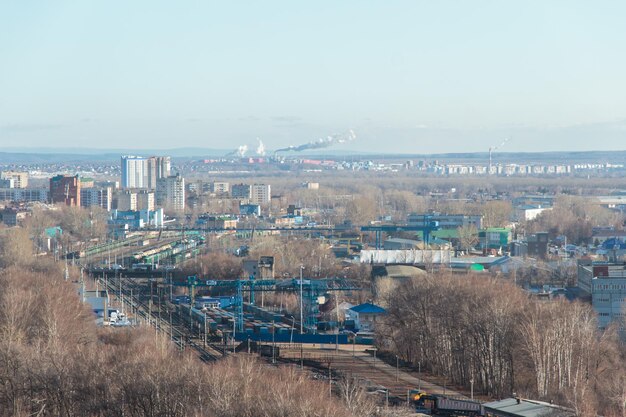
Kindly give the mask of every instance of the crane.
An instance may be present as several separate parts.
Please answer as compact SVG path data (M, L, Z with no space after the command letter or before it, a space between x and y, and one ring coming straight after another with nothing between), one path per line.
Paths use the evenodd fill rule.
M505 138L501 144L496 146L493 146L489 147L489 157L488 174L491 175L492 171L492 152L502 147L508 142L509 138Z

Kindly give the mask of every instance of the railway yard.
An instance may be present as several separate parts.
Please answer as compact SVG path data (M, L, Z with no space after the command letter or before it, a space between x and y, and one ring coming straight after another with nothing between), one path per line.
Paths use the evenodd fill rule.
M201 310L192 308L187 304L170 302L170 288L160 275L149 278L133 278L95 274L95 280L106 287L115 300L114 304L125 310L134 325L143 326L148 325L153 327L157 333L169 338L182 351L190 349L204 362L212 362L231 354L253 354L250 348L250 340L236 343L231 336L233 327L236 323L236 313L218 308ZM275 366L290 366L308 373L311 377L329 381L330 391L337 391L336 384L341 377L350 376L358 379L372 396L376 396L381 404L408 404L410 394L417 391L459 399L470 399L468 395L448 386L446 380L404 366L389 364L377 357L371 345L351 344L332 344L327 339L325 343L284 343L267 341L258 343L269 349L259 350L262 359ZM294 320L289 327L283 323L266 323L246 312L244 316L244 326L252 335L254 330L264 329L275 336L291 333L298 324Z

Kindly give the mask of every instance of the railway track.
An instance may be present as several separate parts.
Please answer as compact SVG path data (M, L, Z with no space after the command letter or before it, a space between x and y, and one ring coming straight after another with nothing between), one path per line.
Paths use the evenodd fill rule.
M112 279L104 279L97 277L98 281L106 286L109 292L116 295L120 302L129 307L137 321L146 323L154 327L156 331L166 335L182 350L187 347L195 350L201 360L205 362L213 362L223 357L226 353L225 349L220 349L216 343L209 343L205 346L203 337L199 337L178 312L168 308L166 303L154 303L153 299L155 295L150 293L150 288L137 280L119 277Z
M350 375L362 380L365 386L378 392L384 391L389 393L390 401L401 403L406 402L408 391L418 389L432 394L443 395L451 398L462 399L468 399L464 394L451 387L443 380L434 381L430 376L427 380L423 379L423 374L419 375L401 368L391 366L363 351L357 351L341 349L291 349L287 346L281 347L280 360L289 363L302 363L306 366L317 369L321 373L327 375L330 369L333 374Z

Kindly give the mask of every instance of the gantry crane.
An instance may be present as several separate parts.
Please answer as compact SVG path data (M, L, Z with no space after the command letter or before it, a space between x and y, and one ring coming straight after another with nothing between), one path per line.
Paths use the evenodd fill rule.
M196 287L206 287L226 289L232 289L236 291L234 306L235 308L236 327L239 332L243 332L243 292L249 292L250 305L255 303L255 292L260 291L293 292L300 293L301 305L306 305L308 312L302 327L313 330L316 328L318 311L316 298L331 291L345 291L362 290L361 285L354 281L339 277L316 279L301 279L297 278L287 279L265 279L257 280L251 275L249 279L227 280L219 280L203 279L196 276L188 276L186 282L172 282L172 285L187 286L191 305L195 303L195 293Z

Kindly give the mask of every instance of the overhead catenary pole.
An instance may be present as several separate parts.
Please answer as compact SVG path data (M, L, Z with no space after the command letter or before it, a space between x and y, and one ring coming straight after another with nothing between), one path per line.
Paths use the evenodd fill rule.
M300 267L300 334L303 334L303 271L304 267L302 264Z

